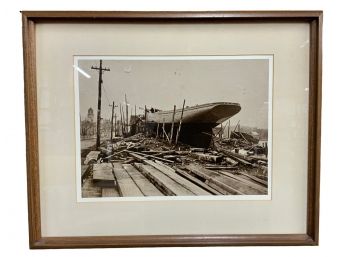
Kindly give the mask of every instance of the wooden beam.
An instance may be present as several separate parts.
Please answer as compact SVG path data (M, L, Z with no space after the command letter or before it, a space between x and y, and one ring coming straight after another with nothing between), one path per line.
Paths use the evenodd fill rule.
M135 158L140 161L147 160L147 158L154 159L167 162L170 163L174 163L174 161L170 160L169 160L155 156L141 153L139 152L135 152L127 150L128 153Z
M82 185L81 191L81 197L84 198L88 198L101 197L102 195L102 188L95 185L94 186L93 179L90 177L86 179Z
M180 169L174 166L175 172L179 174L193 183L201 187L207 191L214 195L222 195L221 193L203 182L195 177L191 175L186 171Z
M148 160L149 161L145 161L145 163L157 169L167 176L169 177L191 192L196 195L211 195L211 193L194 184L176 173L175 170L168 166L162 163L161 164Z
M185 168L189 170L191 172L204 179L208 181L205 182L209 184L209 185L214 184L229 194L237 195L236 194L242 195L245 193L243 193L229 184L228 178L223 178L217 173L213 171L208 170L198 165L194 164L190 164L185 166ZM220 190L217 191L221 192Z
M140 189L144 196L163 196L163 193L158 189L141 173L134 167L130 164L123 164L122 166L133 180L138 187Z
M118 197L120 196L117 190L115 189L117 188L102 188L102 197Z
M191 152L191 156L199 160L202 160L211 162L215 163L220 162L223 158L223 156L213 155L212 154L198 153L193 152L192 154Z
M182 108L180 120L179 125L177 131L175 144L179 143L178 142L178 138L179 139L181 127L183 118L183 115L185 107L185 99L184 99Z
M170 143L172 143L174 130L174 121L176 109L176 105L174 105L172 120L171 130L170 135Z
M96 186L103 187L114 187L115 185L115 181L114 176L112 170L112 164L110 163L102 163L98 164L93 164L92 172L93 174L93 181Z
M121 163L113 163L113 171L116 178L117 186L120 196L126 197L143 196L143 194L136 184L134 182L127 172L126 172Z
M267 187L262 186L251 181L246 179L244 179L240 176L238 175L234 175L228 172L224 171L221 171L219 172L227 176L237 180L259 191L263 193L263 194L267 194Z
M144 174L149 180L154 181L154 183L160 187L164 191L166 195L173 196L190 196L194 195L193 193L185 188L175 181L164 174L160 171L150 165L138 163L135 163L134 166Z
M236 192L238 192L242 194L251 195L259 195L264 193L265 192L256 189L242 182L231 177L226 176L218 172L206 169L203 167L192 163L186 166L190 171L195 171L193 172L199 173L209 180L210 178L213 183L218 182L223 184L231 188ZM223 188L224 189L228 191L227 189ZM221 184L218 185L221 186Z
M268 186L268 182L264 180L248 174L244 172L241 172L242 175L247 177L253 180L266 186Z

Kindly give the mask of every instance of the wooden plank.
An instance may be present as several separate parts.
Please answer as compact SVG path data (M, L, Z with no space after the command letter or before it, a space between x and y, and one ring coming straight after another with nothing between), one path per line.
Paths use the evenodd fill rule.
M143 159L151 158L156 159L162 161L168 162L170 163L174 163L174 161L169 160L158 157L151 155L144 154L139 152L135 152L127 150L127 151L131 156L136 158L139 159L140 159L139 156L143 157Z
M111 163L101 163L99 164L93 164L93 179L96 180L114 180L113 174L112 171L113 167Z
M211 179L213 183L219 182L231 188L236 192L239 192L240 194L257 195L262 194L262 192L237 180L218 173L214 171L206 169L203 167L192 163L186 166L189 170L190 170L200 174L201 175L208 179ZM223 188L224 190L228 191L227 189Z
M221 171L219 172L227 176L240 181L245 184L252 187L253 188L262 192L265 194L267 194L267 188L265 188L265 187L255 183L249 180L245 179L239 175L235 175L225 171Z
M100 151L90 151L87 155L85 160L84 163L86 165L93 163L93 162L96 163L99 157L100 153Z
M87 177L90 173L92 169L92 166L90 165L81 165L81 182L83 182L83 180L87 178Z
M118 197L120 196L118 192L115 187L111 188L102 188L102 197Z
M102 195L102 190L101 188L94 185L92 178L87 178L82 185L82 198L86 198L101 197Z
M249 157L249 158L262 161L267 162L268 162L268 159L264 157L252 155L250 156Z
M234 166L238 164L238 162L229 157L225 157L225 161L230 164Z
M231 195L231 194L235 195L237 193L231 193L228 191L227 191L221 187L217 184L213 182L210 180L206 180L205 183L206 184L210 187L214 189L220 193L222 195Z
M238 154L235 153L231 151L225 150L225 149L221 147L219 143L214 141L215 146L217 150L217 151L221 152L225 155L240 163L241 163L247 166L253 166L252 162L251 164L251 159L248 158L248 157Z
M194 195L193 193L185 188L169 177L164 174L163 173L152 166L147 164L135 163L135 167L139 170L150 180L158 186L164 191L166 195L175 196L187 196Z
M220 162L223 158L223 156L215 155L207 153L200 153L192 152L190 155L195 158L199 160L207 161L215 163Z
M129 175L133 180L138 187L140 189L144 196L163 196L163 193L154 186L147 178L134 167L130 164L123 164L123 168L126 170Z
M253 166L253 164L243 159L236 156L230 155L231 158L247 166ZM229 152L225 151L227 152L222 152L227 155Z
M262 179L258 178L255 176L250 175L244 172L242 172L241 175L246 176L246 177L251 179L266 186L268 186L268 182Z
M243 193L232 186L228 184L227 178L222 178L222 176L217 173L216 172L205 169L202 167L195 164L190 164L185 166L186 169L200 177L207 180L206 183L211 186L214 184L223 190L219 190L215 187L213 188L221 192L229 194L238 194L243 195Z
M113 163L113 170L116 180L117 188L120 195L120 196L127 197L143 196L143 194L141 191L123 167L121 163Z
M115 180L112 171L112 164L110 163L101 163L99 164L93 164L92 173L93 171L93 181L96 186L105 187L114 187L115 185Z
M234 172L236 172L235 170L238 168L234 166L209 166L205 165L204 167L207 169L212 170L234 170Z
M150 161L144 161L148 164L152 166L160 171L172 179L191 192L196 195L211 195L211 193L194 184L176 173L175 170L168 166L162 163Z
M175 167L174 170L175 168L176 173L177 173L184 177L193 183L203 188L207 191L213 194L214 195L219 195L223 194L208 185L195 177L191 175L186 171Z

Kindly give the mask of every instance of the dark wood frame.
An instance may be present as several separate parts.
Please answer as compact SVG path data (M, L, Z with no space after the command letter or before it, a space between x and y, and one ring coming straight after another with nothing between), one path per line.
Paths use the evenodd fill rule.
M322 11L232 11L210 12L118 12L108 11L104 12L86 11L22 11L25 96L26 137L27 157L27 175L30 249L45 248L80 248L103 247L194 246L218 246L275 245L318 245L319 219L320 156L321 114L322 43ZM42 237L41 230L39 180L38 129L36 68L35 24L46 22L72 23L81 22L94 23L112 22L116 23L125 22L182 22L209 23L224 22L237 23L256 22L260 23L271 22L281 23L286 22L294 23L303 22L310 24L310 60L309 89L308 164L307 224L307 230L305 234L275 234L231 235L227 234L221 235L176 235L154 236L107 236L85 237Z

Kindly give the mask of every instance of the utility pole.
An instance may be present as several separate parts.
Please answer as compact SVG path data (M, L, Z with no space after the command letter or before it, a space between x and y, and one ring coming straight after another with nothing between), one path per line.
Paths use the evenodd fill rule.
M121 131L123 137L124 135L124 126L123 122L124 124L123 115L122 104L120 104L120 115L121 127Z
M137 115L136 111L137 107L135 104L135 111L134 116L135 114L135 120L134 118L135 122L135 133L138 133L138 122Z
M103 82L102 77L103 71L110 71L110 69L108 68L103 68L102 65L102 60L100 60L100 62L99 67L92 66L91 69L94 69L99 71L98 88L98 103L97 122L97 135L96 144L96 148L97 150L100 146L100 130L101 112L101 87Z
M129 120L128 117L128 104L126 95L125 93L125 98L126 112L126 120L125 118L126 126L126 133L128 133Z
M144 115L145 120L144 124L145 136L147 136L147 108L145 104Z
M118 132L117 119L117 113L115 113L114 117L115 115L114 119L115 117L114 127L115 125L115 133L114 133L116 138L117 134L118 136Z
M112 108L112 112L111 123L111 129L110 140L112 144L113 131L114 119L114 111L115 105L113 100ZM116 126L115 129L116 131Z

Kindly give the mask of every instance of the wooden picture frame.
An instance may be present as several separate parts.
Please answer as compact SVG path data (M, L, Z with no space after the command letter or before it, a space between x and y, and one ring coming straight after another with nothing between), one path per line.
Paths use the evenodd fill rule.
M319 235L319 200L320 174L320 149L321 117L322 35L322 25L323 15L322 11L232 11L210 12L121 12L107 11L103 12L91 11L22 11L23 29L23 40L26 128L27 160L28 209L29 217L29 241L31 249L52 248L80 248L103 247L152 247L175 246L245 246L268 245L318 245ZM181 235L113 236L51 237L43 237L41 231L39 166L38 117L37 103L36 56L36 44L35 29L37 24L44 23L121 23L124 22L142 22L149 23L153 22L168 23L250 23L308 23L310 27L310 49L308 121L308 168L306 234L225 234L207 235L203 234Z

